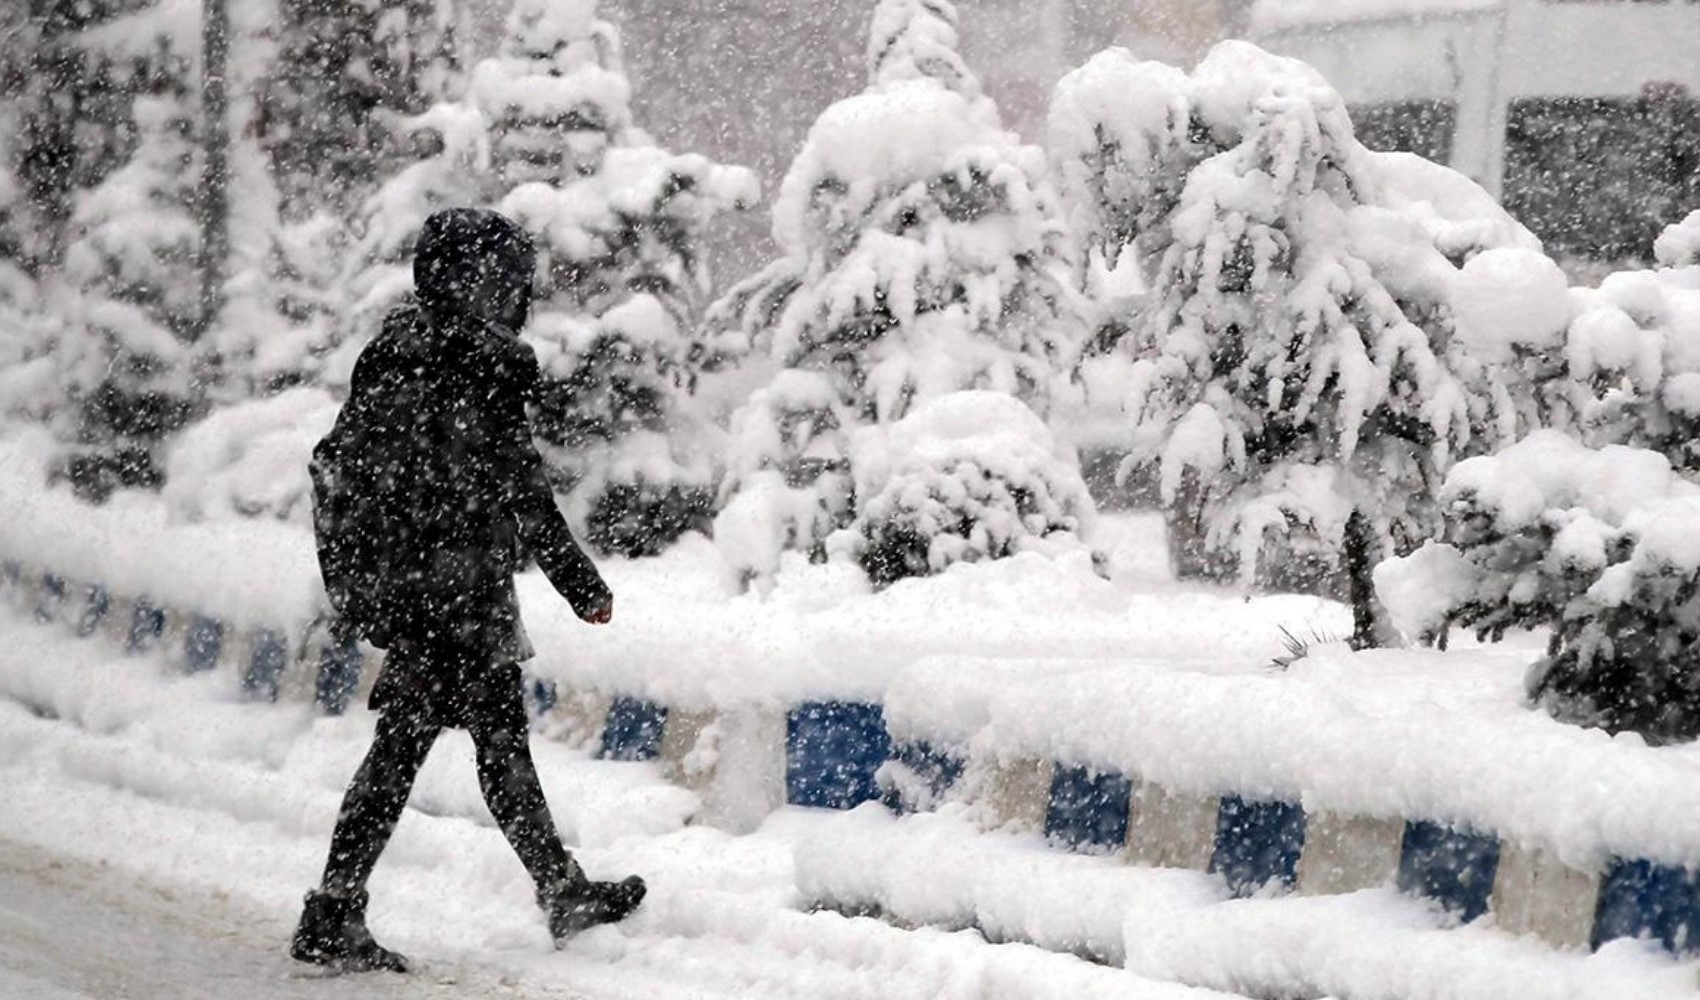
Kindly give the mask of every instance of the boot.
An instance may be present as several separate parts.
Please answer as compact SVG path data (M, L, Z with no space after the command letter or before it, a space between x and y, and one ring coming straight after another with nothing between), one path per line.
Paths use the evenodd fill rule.
M558 945L579 932L594 926L618 922L632 914L640 905L647 891L644 881L639 876L630 876L619 882L596 882L583 879L562 885L554 892L540 896L539 901L548 917L550 930Z
M317 890L307 893L303 914L292 943L291 956L299 961L324 966L345 972L391 971L406 972L409 965L404 957L377 944L366 927L365 914L369 896L365 891L357 891L344 895Z

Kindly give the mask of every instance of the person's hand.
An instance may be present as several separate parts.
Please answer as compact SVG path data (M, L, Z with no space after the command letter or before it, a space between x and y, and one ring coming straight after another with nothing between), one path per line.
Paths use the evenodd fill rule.
M605 604L582 617L585 622L595 625L603 625L611 623L613 603L611 596Z

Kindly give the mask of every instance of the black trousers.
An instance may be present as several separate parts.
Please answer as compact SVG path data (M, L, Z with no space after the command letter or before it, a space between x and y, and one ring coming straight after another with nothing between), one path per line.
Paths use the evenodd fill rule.
M373 743L347 790L332 839L322 882L323 890L344 895L363 890L401 815L422 763L443 727L434 717L399 707L381 712ZM489 810L535 883L540 901L548 901L584 880L582 871L562 844L541 787L530 749L522 711L469 712L465 722L474 743L478 779Z

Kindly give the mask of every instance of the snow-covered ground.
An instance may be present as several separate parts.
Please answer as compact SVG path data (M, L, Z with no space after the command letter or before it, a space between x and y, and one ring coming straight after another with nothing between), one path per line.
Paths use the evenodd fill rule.
M700 799L664 781L656 764L597 761L584 749L539 738L539 764L563 830L594 876L642 872L655 889L638 918L553 951L521 870L484 812L464 735L446 735L425 768L406 817L374 880L373 924L384 940L424 961L421 975L327 982L305 977L282 953L302 892L315 881L340 794L372 731L368 713L325 719L306 705L241 702L231 669L183 677L178 649L127 657L103 641L74 639L68 621L41 625L16 605L0 610L0 874L0 996L227 996L234 980L251 996L421 996L1200 997L1216 994L1464 998L1537 997L1659 998L1694 995L1698 971L1642 942L1614 942L1595 954L1556 950L1483 924L1457 931L1438 910L1383 888L1343 896L1229 899L1215 876L1066 853L1021 830L984 831L966 807L895 819L875 804L844 814L784 808L743 837L692 824ZM1351 664L1300 664L1282 702L1265 665L1280 643L1274 622L1329 627L1340 610L1318 602L1266 603L1165 586L1149 520L1114 521L1108 543L1127 568L1106 582L1083 568L1054 574L1096 599L1056 605L1072 636L1029 613L1034 630L1085 648L1129 640L1154 666L1142 681L1123 677L1116 711L1137 713L1154 683L1184 712L1206 711L1193 688L1213 690L1242 715L1266 704L1265 730L1279 735L1278 710L1335 713L1359 724L1479 704L1486 725L1515 702L1514 662L1469 680L1466 668L1426 678L1394 665L1387 686L1352 685ZM715 608L735 607L689 550L677 557L609 567L652 623L663 605L707 631ZM989 701L966 679L930 714L917 710L941 675L939 660L901 670L887 696L894 731L1001 720L1011 738L1022 735L1016 698ZM1186 760L1212 759L1200 736L1210 720L1181 714L1173 745L1138 738L1133 726L1099 727L1079 748L1090 757L1132 753L1131 763L1186 778ZM837 604L772 598L801 631L918 601L859 594ZM978 566L949 573L936 623L1012 597ZM1593 758L1683 769L1692 755L1604 745L1605 737L1575 733ZM1304 792L1304 741L1259 763L1250 744L1224 750L1250 768L1291 768ZM1043 717L1067 709L1065 684L1036 701L1021 753L1044 748ZM911 663L943 640L910 641L892 623L879 642ZM1403 755L1391 739L1379 748L1394 765L1448 756L1445 740ZM1134 633L1078 634L1091 619ZM1514 769L1484 758L1478 773L1503 777ZM1083 677L1107 680L1101 664L1081 661ZM1575 732L1531 715L1532 729ZM1019 635L1021 619L989 625ZM1345 751L1334 775L1356 771ZM1013 603L983 621L1014 618ZM953 630L975 648L968 624Z

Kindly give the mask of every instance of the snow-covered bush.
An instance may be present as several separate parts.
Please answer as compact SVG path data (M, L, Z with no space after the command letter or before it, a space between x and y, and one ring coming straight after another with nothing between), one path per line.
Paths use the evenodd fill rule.
M1657 245L1662 269L1620 271L1605 276L1597 289L1575 289L1575 318L1569 325L1565 348L1569 379L1569 403L1580 434L1592 445L1622 444L1653 449L1665 455L1684 474L1700 477L1700 212L1668 229Z
M777 392L752 400L739 417L734 449L756 447L755 453L734 454L723 519L747 526L751 505L828 512L845 519L856 511L841 502L847 434L860 426L898 422L925 402L967 388L1011 395L1044 414L1078 345L1080 323L1069 284L1069 252L1042 153L1003 129L996 109L956 52L955 9L943 0L886 0L875 10L869 48L870 81L865 93L837 102L820 115L784 180L774 212L774 235L783 256L730 292L710 313L711 330L738 334L758 358L792 373L781 376ZM721 545L735 562L748 567L749 554L779 545L817 553L830 520L787 517L765 526L769 544L755 544L742 529ZM775 492L778 472L794 505L742 500L752 469L763 496ZM815 491L812 504L793 494Z
M939 572L955 563L1005 557L1036 546L1054 535L1079 536L1088 526L1095 510L1072 451L1059 447L1046 424L1021 402L1004 394L972 390L949 394L923 404L899 421L859 428L849 443L859 508L850 529L849 548L876 586Z
M118 486L158 486L162 476L154 458L158 442L185 423L197 407L197 358L188 344L201 313L198 253L199 232L192 210L198 163L193 106L182 94L137 99L134 110L140 138L132 160L78 200L72 223L77 235L66 254L65 280L77 294L55 352L61 387L69 406L61 431L75 444L66 458L64 472L83 495L99 500Z
M783 551L801 552L814 562L827 559L826 537L850 521L855 506L846 429L852 426L830 378L822 372L784 368L732 415L729 449L730 462L722 488L728 498L713 522L715 542L744 585L765 583L779 568Z
M1685 479L1657 452L1619 446L1591 449L1557 431L1540 431L1496 454L1461 461L1448 475L1441 498L1446 514L1445 539L1377 567L1376 584L1398 627L1414 638L1442 638L1451 625L1475 629L1485 638L1498 639L1508 629L1551 629L1548 653L1529 674L1529 694L1559 718L1616 730L1632 730L1662 741L1700 737L1700 486Z
M232 517L272 517L310 525L311 485L307 471L313 446L334 424L338 403L320 388L298 387L272 396L220 407L179 434L167 451L164 497L173 519L183 521L217 520Z
M1539 418L1535 392L1522 364L1537 365L1558 346L1567 315L1563 277L1538 253L1539 243L1468 179L1413 156L1370 152L1355 140L1344 102L1311 68L1238 41L1217 46L1189 76L1103 56L1069 81L1059 96L1056 132L1065 138L1064 171L1103 245L1133 246L1151 272L1150 302L1115 350L1130 367L1127 409L1136 432L1129 468L1155 468L1171 528L1171 552L1182 575L1235 577L1284 588L1350 592L1359 611L1359 641L1373 641L1368 573L1379 548L1408 551L1436 529L1433 495L1454 459L1512 440ZM1495 313L1471 298L1475 270L1508 279L1492 291L1511 305ZM1134 109L1119 109L1105 93L1142 87Z

